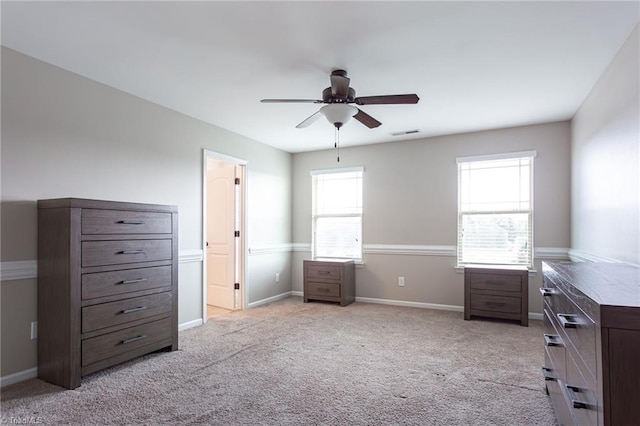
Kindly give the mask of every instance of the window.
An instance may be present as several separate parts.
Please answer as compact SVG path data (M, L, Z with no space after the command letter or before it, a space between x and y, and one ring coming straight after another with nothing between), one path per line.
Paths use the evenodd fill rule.
M462 266L470 264L519 265L532 266L533 256L533 159L536 155L535 151L486 156L458 158L458 264Z
M362 199L363 167L312 171L312 258L343 258L362 259Z

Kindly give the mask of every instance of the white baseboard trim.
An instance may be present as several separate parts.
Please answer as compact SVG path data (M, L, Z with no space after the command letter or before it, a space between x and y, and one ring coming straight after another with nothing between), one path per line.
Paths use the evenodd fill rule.
M178 329L178 331L182 331L199 326L203 324L203 320L204 319L200 318L198 319L179 324Z
M7 386L24 381L34 378L37 378L38 374L37 366L33 368L16 373L1 377L0 378L0 387L3 387Z
M440 310L459 312L464 312L464 306L436 304L420 302L416 302L396 300L361 297L356 297L356 302L379 304L398 306ZM543 318L542 314L530 312L528 315L529 319L542 320Z
M541 313L537 313L529 312L528 316L530 320L538 320L542 321L543 319L543 314Z
M383 299L363 297L356 297L356 302L379 304L388 305L419 308L430 309L444 310L448 311L463 312L465 308L462 306L448 305L418 302L405 301L399 300Z
M302 291L291 291L291 296L305 297L304 296L304 292Z
M267 298L254 302L252 302L248 304L248 308L253 308L270 303L283 299L290 297L292 292L288 291L289 292L282 293L278 295Z

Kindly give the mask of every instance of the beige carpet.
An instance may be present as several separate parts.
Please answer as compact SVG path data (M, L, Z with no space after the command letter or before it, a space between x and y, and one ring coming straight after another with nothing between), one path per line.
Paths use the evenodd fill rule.
M540 370L543 360L541 323L533 320L527 329L516 324L485 320L463 321L461 313L358 303L345 307L322 303L302 303L301 298L294 297L265 306L217 317L204 326L181 332L179 351L154 354L84 377L82 387L69 391L35 379L4 388L1 396L2 424L28 419L45 424L127 424L298 425L554 425L555 421Z

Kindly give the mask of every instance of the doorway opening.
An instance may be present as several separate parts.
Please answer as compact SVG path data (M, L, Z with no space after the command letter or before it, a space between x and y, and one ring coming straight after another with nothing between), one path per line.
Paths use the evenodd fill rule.
M246 189L246 161L209 151L204 149L203 180L203 243L204 247L203 266L203 323L211 318L244 308L245 249L244 200Z

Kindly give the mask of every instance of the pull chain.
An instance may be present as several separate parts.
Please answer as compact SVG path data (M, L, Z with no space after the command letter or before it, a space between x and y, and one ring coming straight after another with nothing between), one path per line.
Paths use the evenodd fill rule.
M339 164L340 160L340 156L339 139L339 127L336 126L335 129L335 141L334 146L337 150L337 161Z

